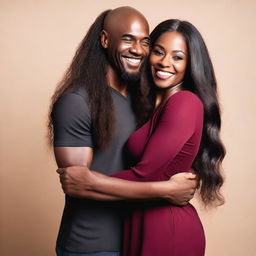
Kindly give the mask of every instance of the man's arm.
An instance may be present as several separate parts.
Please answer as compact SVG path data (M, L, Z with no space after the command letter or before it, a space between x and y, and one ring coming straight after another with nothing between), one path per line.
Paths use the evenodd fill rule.
M54 149L55 159L57 164L59 168L62 167L66 167L74 165L86 166L90 167L93 157L93 149L90 147L55 147ZM116 196L106 195L98 192L88 191L87 191L85 196L84 197L103 201L107 201L122 200L122 198ZM75 189L79 190L79 185L75 185Z
M86 166L90 167L92 162L93 156L93 148L89 147L55 147L54 149L54 153L56 161L58 167L66 167L74 165L85 166Z
M51 115L54 134L54 151L55 157L58 167L67 167L73 165L90 166L93 158L93 142L91 134L91 126L90 111L87 103L85 99L86 97L76 93L65 93L54 104ZM120 198L108 196L98 193L97 194L99 200L120 200ZM87 197L92 196L92 192L88 193Z

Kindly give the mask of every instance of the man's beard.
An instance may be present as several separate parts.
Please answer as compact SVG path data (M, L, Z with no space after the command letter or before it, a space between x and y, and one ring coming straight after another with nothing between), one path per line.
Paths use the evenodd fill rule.
M141 65L139 69L139 71L135 72L127 72L124 68L119 66L119 73L121 74L121 78L125 81L130 82L138 82L141 78L142 73L143 73L146 66L146 61L144 61Z
M139 81L141 76L141 72L139 72L141 71L132 73L128 72L124 71L126 70L121 70L121 77L124 81L131 82L135 82Z

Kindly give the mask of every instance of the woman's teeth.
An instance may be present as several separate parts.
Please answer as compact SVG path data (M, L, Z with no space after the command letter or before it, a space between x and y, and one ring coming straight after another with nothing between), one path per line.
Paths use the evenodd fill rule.
M157 76L164 79L170 78L173 74L169 72L161 71L157 70L159 71L156 71Z

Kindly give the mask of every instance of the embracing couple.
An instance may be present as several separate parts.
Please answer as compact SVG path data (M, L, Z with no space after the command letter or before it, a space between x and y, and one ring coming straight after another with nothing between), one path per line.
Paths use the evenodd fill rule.
M58 256L116 256L203 256L205 249L205 238L202 225L195 209L189 202L197 188L202 201L206 206L223 204L223 199L219 191L223 181L219 168L226 152L219 137L221 123L214 70L205 44L198 30L189 22L173 19L162 22L149 34L149 24L141 13L130 7L122 7L103 12L95 21L81 43L64 77L57 88L52 99L49 128L52 135L55 155L63 191L67 194L57 242L56 252Z

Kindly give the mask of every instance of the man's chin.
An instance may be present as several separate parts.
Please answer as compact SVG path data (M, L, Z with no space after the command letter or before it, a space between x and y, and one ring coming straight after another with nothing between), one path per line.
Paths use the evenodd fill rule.
M131 82L135 82L140 80L141 74L140 72L135 72L131 73L131 72L122 71L121 76L121 77L124 81Z

